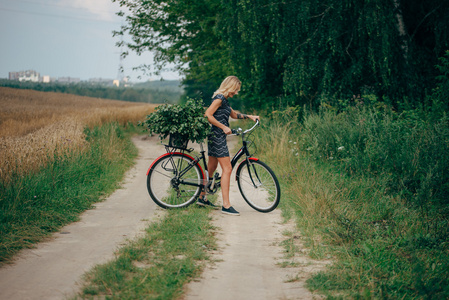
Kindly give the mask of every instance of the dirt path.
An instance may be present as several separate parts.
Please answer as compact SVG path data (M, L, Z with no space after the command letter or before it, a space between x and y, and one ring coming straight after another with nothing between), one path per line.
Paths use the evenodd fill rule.
M231 191L233 204L242 215L238 217L233 217L220 214L214 214L214 224L219 228L219 248L213 257L217 262L205 270L199 281L192 282L187 286L186 300L213 299L233 300L244 299L265 299L269 300L278 299L314 299L312 295L304 286L304 275L308 275L310 270L302 273L302 280L289 281L295 278L299 272L299 268L282 268L277 264L283 261L283 248L278 244L285 239L282 234L287 225L281 223L281 218L279 210L269 214L262 214L254 211L240 199L239 195ZM303 261L301 265L309 267L307 261Z
M164 151L157 138L144 139L140 137L133 140L139 149L139 155L136 165L128 172L122 189L118 190L105 201L95 205L96 209L86 211L81 217L80 221L66 226L49 241L40 244L34 249L22 251L14 264L0 268L0 299L14 300L39 299L64 299L74 294L79 288L77 283L82 275L96 264L103 263L111 259L115 250L128 239L135 237L149 223L164 213L149 198L146 188L146 171L149 164ZM214 224L218 229L219 248L212 258L216 262L205 270L200 279L186 286L186 299L313 299L312 295L304 286L304 281L310 273L319 269L322 264L303 258L295 258L300 266L293 268L281 268L276 264L282 261L283 249L279 244L285 237L281 234L292 225L283 224L279 209L267 214L259 213L250 208L241 197L236 182L231 181L231 202L242 215L237 217L224 215L217 211L211 212ZM236 138L230 138L230 150L236 142Z
M282 268L278 265L284 260L284 249L279 243L286 239L282 232L292 229L293 224L283 224L280 209L266 214L253 210L243 199L234 180L235 174L235 169L231 179L230 197L232 205L240 212L240 216L230 216L222 214L217 211L213 212L213 223L218 229L218 249L211 258L217 262L207 267L199 280L191 282L186 288L186 294L183 300L230 300L265 299L269 300L280 299L320 299L304 287L305 281L312 272L316 272L323 266L323 262L314 261L306 257L293 257L289 261L296 261L297 267L291 268ZM229 148L233 149L238 141L236 137L228 137ZM221 195L218 196L219 202L221 204Z

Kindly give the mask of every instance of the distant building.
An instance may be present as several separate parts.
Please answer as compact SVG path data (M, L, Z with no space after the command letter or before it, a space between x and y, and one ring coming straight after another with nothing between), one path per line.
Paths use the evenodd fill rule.
M15 80L25 82L32 82L51 83L74 84L80 83L82 82L80 78L66 77L61 77L57 78L47 75L39 76L41 74L33 70L26 70L28 71L13 72L9 72L9 80ZM92 85L109 86L107 87L118 86L129 86L127 76L121 80L117 80L101 78L92 78L87 81Z
M115 81L111 79L97 78L92 78L88 80L89 83L94 84L105 85L109 86L113 86L114 82Z
M57 81L59 82L57 83L79 83L81 81L80 78L64 77L59 77Z
M13 72L9 72L9 79L12 80L24 81L39 82L40 76L41 75L37 72L33 70L26 70L28 71Z

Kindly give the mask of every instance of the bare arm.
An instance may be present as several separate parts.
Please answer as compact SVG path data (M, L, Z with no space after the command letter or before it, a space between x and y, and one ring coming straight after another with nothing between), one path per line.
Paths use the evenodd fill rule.
M248 119L248 118L254 121L261 118L258 116L248 115L240 113L238 113L233 110L232 109L230 116L234 119Z
M210 123L215 126L222 129L225 134L229 134L232 133L231 129L228 127L217 121L214 116L213 116L217 109L221 106L223 100L217 99L212 102L212 103L208 108L205 113L205 115L208 119L209 123Z

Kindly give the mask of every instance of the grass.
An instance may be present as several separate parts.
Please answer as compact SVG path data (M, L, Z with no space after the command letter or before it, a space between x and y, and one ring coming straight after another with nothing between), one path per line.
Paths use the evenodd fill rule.
M133 160L137 155L137 150L120 126L116 124L108 124L84 130L87 142L84 151L70 151L61 156L50 157L47 164L34 173L28 174L13 173L11 183L0 182L0 262L6 262L21 249L33 246L34 243L41 241L51 233L56 231L64 225L77 220L80 213L90 208L92 204L99 201L116 189L126 170L133 164Z
M132 164L137 151L127 134L135 130L133 125L139 120L143 120L145 115L153 110L154 106L146 104L140 104L55 93L49 93L7 88L0 88L0 264L8 261L21 249L31 247L62 226L78 219L78 215L116 188L124 173Z
M93 298L112 299L177 299L182 293L184 285L195 277L199 275L209 257L209 252L216 247L214 233L214 228L210 225L209 209L192 206L181 210L169 210L162 220L154 223L147 228L145 236L129 243L118 251L115 259L108 263L97 266L85 275L85 282L81 293L74 298L79 299L89 299Z
M0 137L9 137L23 136L27 134L35 132L49 125L65 119L75 119L90 127L113 121L125 126L129 122L134 123L141 121L146 112L153 109L155 105L144 103L135 103L123 101L110 100L81 96L50 92L43 92L0 87Z
M129 139L130 133L137 131L131 122L141 119L153 107L111 101L106 102L96 99L49 93L9 90L2 90L3 111L11 118L0 125L3 135L0 139L9 153L26 153L21 156L2 156L8 158L2 166L3 177L0 183L0 263L8 262L21 249L31 247L68 223L76 221L81 213L116 189L125 172L133 163L138 151ZM86 298L159 299L175 298L181 294L183 285L199 274L208 256L209 251L215 249L215 240L207 209L200 209L193 206L187 209L167 211L166 217L150 226L144 238L134 241L117 252L117 259L107 264L98 266L87 275L83 292L76 297ZM21 124L32 131L10 130L6 128L19 128ZM21 117L18 108L21 104L25 109ZM45 115L53 106L59 106L52 113ZM40 118L42 123L32 123ZM31 138L33 143L27 143Z
M319 292L330 299L443 299L449 297L449 271L447 200L447 151L448 140L446 119L431 124L408 118L386 117L370 111L356 111L349 115L337 115L324 112L320 115L305 115L303 124L298 123L294 114L264 122L265 127L255 132L258 157L269 163L279 178L283 194L280 206L285 217L294 218L312 258L330 259L334 262L307 280L309 289ZM1 253L4 260L19 250L42 238L62 224L76 219L80 210L87 209L109 189L113 190L120 176L102 182L113 166L131 164L132 155L119 164L123 152L134 153L119 126L109 125L101 128L91 127L83 132L83 142L79 148L65 147L63 152L54 151L48 156L48 163L41 165L42 178L17 172L12 174L14 185L2 184L0 207ZM168 210L166 218L148 227L146 236L119 250L116 259L107 264L98 266L86 276L85 286L78 298L171 299L182 295L182 286L200 273L210 250L215 248L214 237L207 210L191 207L184 210ZM300 250L291 240L284 243L289 256ZM100 189L77 190L96 186L93 182L100 182ZM110 173L123 174L124 170L117 170ZM440 153L440 159L435 159L436 152Z
M389 164L381 164L369 158L368 163L360 163L363 154L358 155L359 170L347 169L348 157L338 156L338 147L342 146L341 142L349 138L341 128L350 128L351 138L357 137L355 128L340 118L325 115L307 117L302 124L294 121L296 117L288 116L282 120L277 119L271 122L260 132L256 143L259 149L270 149L266 152L260 151L257 155L272 165L282 184L284 215L295 220L305 239L311 258L330 259L334 262L324 271L318 273L307 281L309 289L320 292L330 299L439 299L449 298L449 260L447 232L444 202L429 197L442 195L438 193L428 194L429 205L426 210L416 201L392 186L391 178L399 180L405 176L414 179L422 178L418 172L412 177L400 167L394 175L394 168L388 169L388 173L379 170ZM397 145L398 140L389 140L387 146L379 140L364 139L372 145L377 142L381 147L389 147L397 151L392 159L403 158L400 153L413 152L414 143ZM437 147L445 147L447 139L443 130L439 130L441 136L433 138L441 143ZM426 148L422 147L419 153L430 163L432 157L425 153ZM314 121L314 127L304 129L303 125ZM413 163L425 169L423 159ZM394 126L382 125L383 129L391 131ZM378 131L379 139L389 134ZM433 178L432 185L438 186L437 178ZM400 120L395 126L409 124ZM312 151L313 146L320 147L319 151ZM340 143L335 142L335 137L340 138ZM334 130L340 130L340 134L335 134ZM303 141L314 141L314 145ZM350 144L343 144L347 150ZM412 129L408 126L401 131ZM411 187L404 184L403 189ZM332 138L327 141L323 136ZM374 153L372 146L369 150Z
M22 90L0 87L0 180L4 182L10 182L12 174L23 174L32 173L36 171L54 157L66 155L70 152L84 149L85 143L84 128L98 126L106 123L115 122L125 127L130 123L134 124L143 120L145 115L154 110L154 105L108 100L64 94L39 92L28 90Z
M166 210L163 218L154 222L147 228L143 237L130 241L116 252L115 258L107 263L96 266L84 275L81 292L72 299L176 299L183 295L183 287L190 281L198 277L206 263L210 261L210 252L216 249L215 227L211 224L210 209L193 205L186 208ZM217 195L209 195L208 199L213 202L217 200Z

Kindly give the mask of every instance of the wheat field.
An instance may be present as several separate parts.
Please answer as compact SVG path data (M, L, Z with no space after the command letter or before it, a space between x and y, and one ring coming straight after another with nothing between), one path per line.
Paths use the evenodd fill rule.
M43 92L0 87L0 180L8 183L13 173L22 174L35 170L46 163L52 157L63 154L64 152L82 150L85 144L85 139L83 131L86 126L91 127L109 122L117 122L125 126L129 122L136 123L144 120L145 116L153 111L156 105L152 104L110 100L50 92Z

